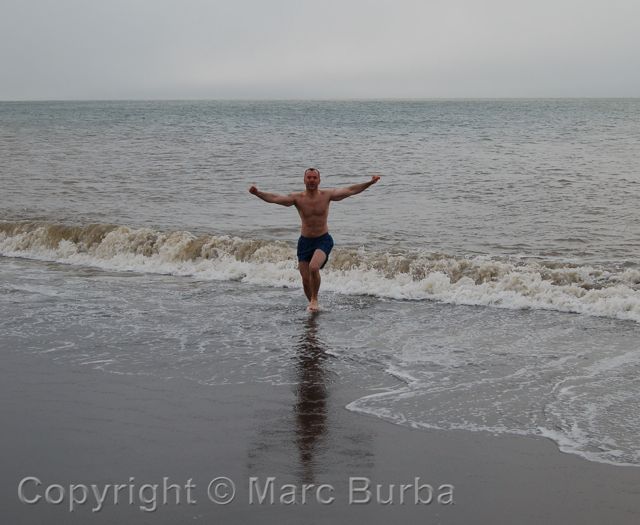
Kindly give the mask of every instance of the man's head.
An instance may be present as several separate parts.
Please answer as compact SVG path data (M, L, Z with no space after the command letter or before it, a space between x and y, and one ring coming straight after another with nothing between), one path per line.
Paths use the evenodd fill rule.
M320 183L320 172L315 168L308 168L304 174L304 180L305 186L307 190L316 190Z

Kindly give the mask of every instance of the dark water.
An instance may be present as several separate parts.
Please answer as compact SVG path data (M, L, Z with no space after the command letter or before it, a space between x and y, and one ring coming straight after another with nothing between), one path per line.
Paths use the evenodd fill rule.
M567 100L280 102L114 102L0 103L0 149L3 185L2 218L115 223L164 229L232 233L250 237L290 239L298 227L295 212L269 207L249 197L245 190L252 182L270 191L287 192L301 189L303 168L314 166L320 168L325 188L367 180L372 172L383 174L382 183L365 195L334 205L330 225L345 244L406 247L457 254L475 253L539 255L591 262L634 263L640 254L640 229L637 212L640 184L637 153L640 142L640 99Z

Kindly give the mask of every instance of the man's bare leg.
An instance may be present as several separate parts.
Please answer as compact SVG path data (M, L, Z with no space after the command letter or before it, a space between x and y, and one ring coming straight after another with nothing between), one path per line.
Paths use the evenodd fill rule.
M326 255L321 249L316 249L309 265L310 296L311 294L310 301L308 308L309 311L318 311L318 294L321 282L320 272L320 268L326 260Z
M309 267L309 262L305 261L299 261L299 269L301 276L305 295L310 302L311 300L311 285Z

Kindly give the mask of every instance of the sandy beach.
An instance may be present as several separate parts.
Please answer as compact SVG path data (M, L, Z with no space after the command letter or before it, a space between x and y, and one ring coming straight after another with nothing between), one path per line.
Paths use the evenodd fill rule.
M636 468L593 463L576 456L561 453L551 440L475 433L413 430L347 412L342 405L354 396L353 386L332 384L331 397L304 380L296 388L261 385L204 386L192 381L108 373L83 366L63 366L46 357L4 348L2 358L2 506L4 522L16 524L55 523L275 523L352 523L356 521L459 524L475 523L636 524L640 510L640 480ZM82 489L76 488L73 503L69 486L94 484L101 490L116 484L126 484L116 505L109 490L100 510L91 492L82 505ZM224 505L211 501L207 485L221 475L233 481L236 488L234 500ZM431 485L434 499L430 504L415 503L415 488L406 488L401 502L399 485L416 483ZM163 479L182 487L180 503L176 502L177 489L168 492L167 504L162 504ZM371 502L349 504L349 499L366 500L364 479L371 480ZM327 486L319 491L309 490L305 502L300 497L304 483ZM63 487L50 489L51 500L65 499L56 505L44 501L45 490L53 484ZM286 495L287 484L297 487L293 505ZM273 476L274 503L269 502L268 479ZM155 511L151 489L141 486L158 484ZM39 501L25 504L19 500L19 483L29 477L22 485L23 499ZM436 501L445 492L451 492L451 504ZM428 488L417 491L422 500L428 499ZM184 487L190 484L192 504ZM381 485L380 502L374 486ZM223 487L217 492L224 497L228 492Z

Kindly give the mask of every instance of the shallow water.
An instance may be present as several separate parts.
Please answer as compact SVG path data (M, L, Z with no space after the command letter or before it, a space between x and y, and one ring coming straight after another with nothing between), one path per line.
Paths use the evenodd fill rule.
M300 290L229 281L200 281L187 277L116 272L3 257L0 264L3 287L1 328L8 347L47 355L58 362L80 364L114 373L186 378L211 385L263 382L295 388L301 380L322 386L334 381L357 384L368 394L349 403L348 409L415 427L470 430L547 436L557 441L562 449L596 461L640 465L637 412L640 407L640 355L637 351L638 325L633 322L538 310L512 310L383 299L326 292L321 313L312 317L304 311L305 301Z

